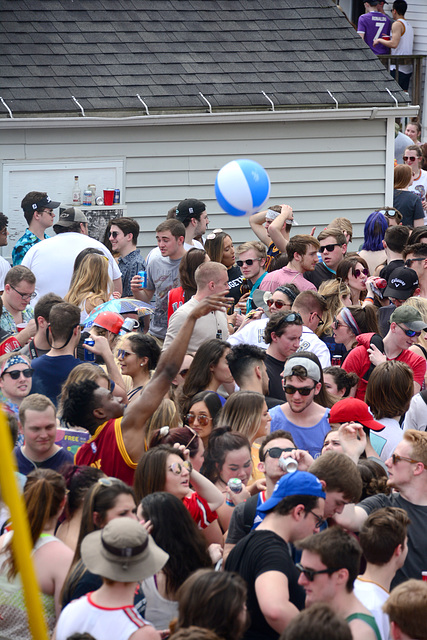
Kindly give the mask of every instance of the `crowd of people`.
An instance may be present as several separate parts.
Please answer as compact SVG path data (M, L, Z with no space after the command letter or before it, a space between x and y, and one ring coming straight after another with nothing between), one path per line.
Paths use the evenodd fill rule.
M1 286L0 397L15 445L16 479L24 498L33 548L32 555L49 633L58 640L155 640L161 638L244 640L323 638L380 640L427 637L427 547L424 534L427 523L427 340L427 229L421 216L409 220L396 206L374 211L365 222L363 245L352 252L353 228L348 218L336 218L317 235L293 234L293 209L284 203L250 216L247 241L234 248L231 235L221 229L209 230L205 203L189 198L172 208L155 230L157 244L144 259L137 247L139 224L131 218L112 219L103 244L88 237L85 213L74 206L54 216L59 204L43 192L29 192L21 202L29 227L13 249L13 266L5 270ZM6 504L2 504L0 523L0 638L26 640L31 638L13 539L15 526ZM418 172L408 146L403 169ZM7 217L0 213L0 233L7 239ZM44 237L52 224L56 235Z

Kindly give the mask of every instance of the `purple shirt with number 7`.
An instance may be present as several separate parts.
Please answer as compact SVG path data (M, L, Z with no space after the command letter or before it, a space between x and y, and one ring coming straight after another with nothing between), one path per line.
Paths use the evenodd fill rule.
M370 12L360 16L358 23L357 32L360 34L364 34L364 40L376 55L382 55L391 53L390 49L384 45L378 43L374 48L373 41L386 35L390 37L392 21L387 15L379 12Z

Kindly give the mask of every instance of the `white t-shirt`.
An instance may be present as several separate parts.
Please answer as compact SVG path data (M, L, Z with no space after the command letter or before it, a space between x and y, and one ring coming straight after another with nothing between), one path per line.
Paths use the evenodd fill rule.
M383 463L393 454L396 447L403 438L403 432L398 422L391 418L381 418L376 421L384 425L384 430L380 431L376 431L370 430L370 440L373 447Z
M112 281L121 278L121 272L111 253L102 243L81 233L66 232L40 242L33 246L24 257L22 264L30 269L36 277L36 286L35 291L38 296L31 301L31 306L35 305L39 298L47 293L52 292L62 297L68 292L73 271L74 262L78 254L83 250L90 247L98 249L109 259L109 274Z
M427 405L419 393L412 397L409 409L406 414L403 428L403 432L409 429L415 429L421 431L427 431Z
M374 617L380 632L382 640L389 640L390 634L390 624L388 615L382 611L382 606L388 598L390 594L379 585L373 582L367 581L358 577L354 583L354 594L359 601L369 610Z
M8 261L4 258L0 256L0 291L4 291L4 280L7 273L11 267L11 266Z
M304 325L303 328L300 345L298 351L307 351L315 354L318 358L323 368L329 367L331 363L330 352L325 342L324 342L311 330Z
M427 190L427 171L421 169L419 177L416 181L414 178L412 185L408 186L408 190L413 192L417 194L423 202L426 198ZM414 153L413 151L409 153Z
M251 321L239 331L229 336L227 340L232 346L239 344L246 344L255 345L265 350L269 347L264 341L264 331L269 319L270 318L262 318L260 319Z

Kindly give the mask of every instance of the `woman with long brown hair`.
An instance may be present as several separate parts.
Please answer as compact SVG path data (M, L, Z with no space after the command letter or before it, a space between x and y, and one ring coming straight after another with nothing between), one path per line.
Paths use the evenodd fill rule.
M28 474L24 490L24 496L33 547L32 557L41 595L46 622L51 635L60 609L60 593L68 570L71 564L73 555L72 551L54 535L56 524L65 506L66 484L64 478L58 473L49 469L37 469ZM0 635L15 640L28 640L32 637L29 630L22 584L17 570L16 561L12 548L13 532L7 532L0 537L0 592L1 614Z

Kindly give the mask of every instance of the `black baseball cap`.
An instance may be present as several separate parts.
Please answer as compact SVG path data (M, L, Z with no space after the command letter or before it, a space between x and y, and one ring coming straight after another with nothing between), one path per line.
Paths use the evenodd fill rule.
M419 283L417 274L413 269L406 267L399 267L394 269L390 276L389 276L387 285L382 296L395 298L399 300L405 300L412 296Z
M28 203L24 209L24 211L28 211L30 212L46 208L49 209L55 209L59 207L61 203L56 201L52 201L48 195L40 200L36 201L32 203Z
M184 223L189 220L193 217L199 217L206 209L206 204L196 199L190 199L192 198L181 201L177 206L176 211L176 219Z

